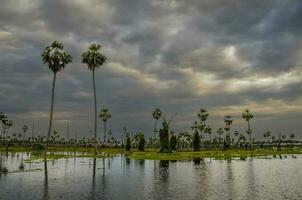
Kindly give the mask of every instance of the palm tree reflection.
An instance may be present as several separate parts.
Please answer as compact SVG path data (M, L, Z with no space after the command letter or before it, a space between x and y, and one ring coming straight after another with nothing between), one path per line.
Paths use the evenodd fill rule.
M43 195L42 200L47 200L51 198L49 198L48 187L48 174L47 161L47 157L45 154L44 161L44 182Z
M96 199L96 177L95 179L96 173L96 158L93 158L93 168L92 179L92 183L90 197L89 199L93 200Z
M159 167L160 177L162 181L167 182L169 177L169 161L167 160L160 160L159 163Z

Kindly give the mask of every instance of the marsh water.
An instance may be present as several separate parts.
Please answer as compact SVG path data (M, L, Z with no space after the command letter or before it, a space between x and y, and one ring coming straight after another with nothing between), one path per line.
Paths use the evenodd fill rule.
M288 199L302 199L302 156L293 157L289 156L281 158L263 159L248 158L244 160L237 159L231 160L220 160L206 159L190 161L168 161L134 160L127 159L122 156L118 156L110 158L71 158L51 159L46 162L42 160L30 161L31 153L7 153L1 152L1 168L6 168L9 172L0 174L0 198L5 200L16 199L20 200L27 199L33 200L40 199L62 199L66 200L83 199L104 199L112 200L119 199L123 200L130 199L219 199Z

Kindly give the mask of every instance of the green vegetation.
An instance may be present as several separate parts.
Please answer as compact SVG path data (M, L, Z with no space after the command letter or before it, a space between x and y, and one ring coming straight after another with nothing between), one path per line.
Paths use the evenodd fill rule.
M224 150L217 150L191 151L185 152L163 153L159 153L152 151L138 152L140 151L133 151L125 154L128 158L140 160L142 159L153 160L191 160L195 158L207 158L222 159L226 159L239 158L244 159L248 157L259 157L257 158L266 157L275 157L281 155L285 155L302 154L302 148L296 148L292 149L283 149L279 151L275 149L273 150L266 149L244 150L239 150L235 149L223 151Z
M97 155L94 152L94 148L84 148L62 147L49 147L47 153L47 159L73 158L78 157L82 157L101 158L110 157L118 155L124 155L129 158L139 160L143 159L152 160L191 160L195 158L205 158L222 159L226 159L239 158L244 159L248 157L255 157L259 158L264 157L280 157L280 155L289 155L302 154L302 148L294 147L296 148L284 148L278 151L276 148L270 149L262 149L246 150L238 149L224 150L216 149L196 151L178 151L171 153L162 153L158 152L153 149L144 149L144 151L134 150L130 151L126 151L122 149L118 148L106 148L98 149ZM42 160L44 157L43 151L35 151L30 148L20 147L9 148L9 152L32 152L31 160ZM0 151L6 151L6 148L0 148Z

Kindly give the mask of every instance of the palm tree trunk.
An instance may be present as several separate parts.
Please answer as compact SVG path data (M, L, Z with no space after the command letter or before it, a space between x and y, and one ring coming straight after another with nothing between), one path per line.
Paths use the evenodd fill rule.
M249 134L250 148L251 150L252 148L252 137L251 136L252 132L251 134L250 124L248 120L248 130L250 134Z
M54 98L55 86L56 77L56 73L54 73L52 88L51 104L50 112L50 116L49 127L47 136L46 145L46 149L47 151L49 140L49 139L51 132L52 127L53 115Z
M95 142L94 140L95 144L94 146L95 148L95 152L96 154L97 144L97 108L96 97L96 93L95 78L95 71L93 68L93 84L94 100L94 110L95 114L94 119L94 138Z
M155 143L156 139L155 141L156 133L156 128L158 119L155 120L154 131L153 129L154 135L154 137L153 140L154 138L153 147L155 151Z
M106 132L107 127L106 126L106 122L104 120L104 137L103 142L105 145L106 139L106 134L107 130Z

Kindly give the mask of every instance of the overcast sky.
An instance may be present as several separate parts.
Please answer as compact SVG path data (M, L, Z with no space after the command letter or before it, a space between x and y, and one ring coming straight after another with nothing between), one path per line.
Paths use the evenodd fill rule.
M53 74L41 60L41 51L55 40L63 43L67 52L73 55L73 62L57 75L53 128L64 134L68 122L72 133L77 132L88 137L92 136L93 119L92 73L81 62L80 55L92 43L99 43L108 60L96 73L98 108L107 107L112 115L108 125L115 135L119 135L124 125L133 131L141 131L150 136L154 122L151 111L158 106L168 116L178 113L172 123L172 129L176 131L190 127L200 108L205 108L211 113L208 122L215 129L223 126L223 119L226 114L234 117L233 130L243 131L247 125L240 117L243 110L249 108L256 117L251 123L255 135L262 136L265 131L270 130L273 134L294 132L297 137L302 137L302 95L302 2L298 0L255 0L251 1L233 0L84 0L1 0L0 14L0 110L6 113L15 123L12 132L21 132L21 127L25 124L30 125L35 121L36 132L46 133L49 117L51 86ZM102 134L102 124L98 123L98 133Z

